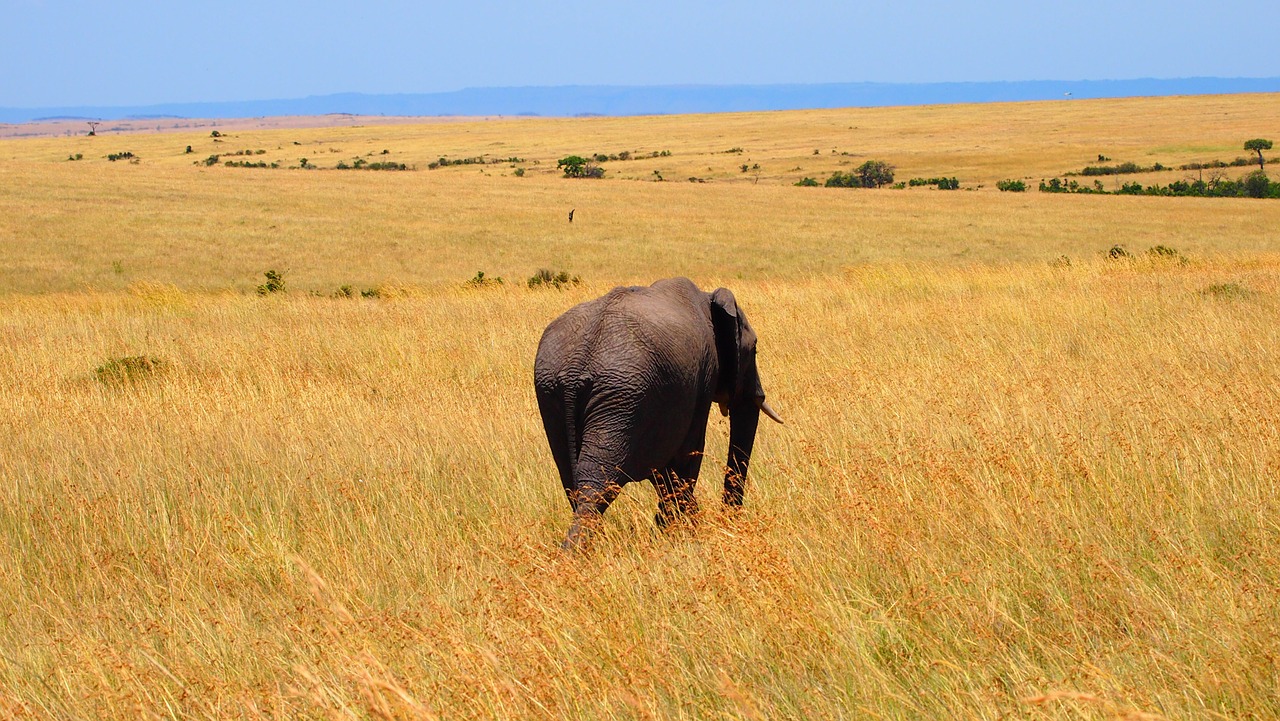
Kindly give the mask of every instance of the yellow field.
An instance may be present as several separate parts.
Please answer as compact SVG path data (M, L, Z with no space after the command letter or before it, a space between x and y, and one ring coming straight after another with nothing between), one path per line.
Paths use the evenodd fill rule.
M1280 202L1037 194L1035 183L1108 157L1145 164L1234 159L1245 138L1280 136L1276 95L612 119L515 119L290 131L132 135L0 140L0 718L1263 718L1280 716ZM560 312L611 287L678 274L733 289L759 335L764 386L788 425L761 425L743 513L721 513L716 469L724 459L728 422L712 414L697 530L656 531L653 489L632 484L606 515L605 534L587 557L567 558L556 550L570 519L535 409L531 365L540 330ZM876 158L898 165L898 179L956 175L970 191L801 189L791 183ZM625 151L672 155L608 163L604 181L559 179L556 157ZM206 167L192 162L229 149L266 149L267 162L307 159L321 170ZM121 381L96 371L111 359L143 355L159 360L144 377ZM542 266L583 276L570 291L530 291L523 281ZM523 178L508 164L425 169L432 159L481 155L523 157ZM329 170L358 156L419 166L413 173ZM289 293L256 296L269 269L284 271ZM1030 178L1027 194L995 192L1002 178ZM503 286L464 287L477 270L507 279ZM346 284L378 298L331 298ZM1158 244L1178 250L1172 259L1145 253ZM1106 259L1117 243L1135 258ZM104 160L127 149L139 162Z

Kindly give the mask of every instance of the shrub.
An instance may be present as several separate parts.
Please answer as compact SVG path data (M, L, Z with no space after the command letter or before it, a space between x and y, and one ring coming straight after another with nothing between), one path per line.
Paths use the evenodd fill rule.
M1130 174L1144 172L1148 170L1139 166L1135 163L1131 162L1127 162L1112 166L1087 166L1081 171L1081 175L1088 176L1103 176L1121 174Z
M548 269L540 269L528 279L527 284L528 288L533 289L541 287L551 287L559 290L569 286L581 284L580 276L572 276L566 271L554 272Z
M870 160L866 162L853 171L846 173L837 170L825 183L825 187L876 188L893 183L893 166L881 161Z
M1002 180L997 182L996 187L1002 192L1026 192L1026 184L1021 180L1016 180L1010 179L1008 180Z
M118 160L131 159L135 158L134 152L129 151L125 151L120 153L109 154L107 157L108 160L113 162Z
M870 160L859 166L856 172L862 183L862 187L880 187L893 182L894 176L894 167L884 161Z
M1161 259L1176 259L1180 257L1180 253L1176 249L1160 244L1150 248L1147 252L1150 257Z
M429 164L428 168L433 170L440 167L462 165L485 164L486 162L483 156L479 156L456 159L450 159L442 155L441 157ZM520 162L519 158L512 158L507 160L497 159L492 162L496 163L507 162Z
M333 295L334 298L353 298L357 295L354 287L348 284L344 284L335 291Z
M484 272L478 270L475 276L471 279L467 281L466 286L474 288L482 288L502 285L504 280L500 277L486 277Z
M574 178L601 178L604 174L604 169L592 163L586 158L572 154L557 161L557 168L563 170L565 177Z
M796 186L805 187L819 187L820 183L816 180L810 177L803 177L799 182L795 183Z
M285 292L285 280L283 274L274 270L269 270L264 273L266 280L264 284L257 286L256 291L258 295L263 296L274 293L281 293Z
M824 182L824 187L861 187L861 183L857 176L852 173L845 173L840 171L836 171Z
M1124 260L1132 258L1131 254L1122 246L1117 244L1112 247L1107 253L1108 258L1112 260Z
M167 368L167 363L159 358L137 355L110 359L95 369L95 374L98 380L107 385L121 385L127 383L135 383L162 373Z
M957 178L936 177L934 178L913 178L908 181L908 186L915 187L930 185L934 185L943 190L952 190L960 188Z
M1244 177L1240 182L1242 194L1248 197L1255 198L1267 198L1271 193L1271 182L1263 170L1256 170Z

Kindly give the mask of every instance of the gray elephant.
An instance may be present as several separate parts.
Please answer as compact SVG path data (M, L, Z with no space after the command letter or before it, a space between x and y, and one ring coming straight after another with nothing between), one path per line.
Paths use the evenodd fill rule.
M648 287L619 287L602 297L571 308L547 327L538 346L534 372L538 405L551 451L575 517L562 547L575 550L586 546L602 515L627 482L651 480L660 496L656 523L665 527L674 517L697 513L694 489L702 461L708 414L713 401L730 420L730 441L724 481L723 502L740 507L760 413L783 422L766 401L756 366L757 337L729 290L722 288L706 294L685 278L663 279Z

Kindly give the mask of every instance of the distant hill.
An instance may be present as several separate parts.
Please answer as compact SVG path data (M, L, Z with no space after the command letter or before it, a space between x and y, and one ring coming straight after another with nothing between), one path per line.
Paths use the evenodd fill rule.
M473 88L451 92L420 94L371 94L349 93L278 100L165 104L115 107L0 108L0 123L20 123L53 118L116 120L132 118L240 118L336 114L404 116L470 116L525 115L560 116L673 114L1012 101L1271 92L1280 92L1280 78L1185 78L1090 81L979 82L905 84L863 83L715 86L589 86Z

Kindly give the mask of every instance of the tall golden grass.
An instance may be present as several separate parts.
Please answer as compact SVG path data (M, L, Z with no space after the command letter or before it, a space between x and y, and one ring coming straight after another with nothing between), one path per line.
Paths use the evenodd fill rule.
M846 718L851 717L1228 718L1280 715L1279 398L1280 212L1264 201L795 189L783 175L703 184L574 181L456 168L402 174L209 168L155 161L140 148L173 143L176 135L119 137L144 159L137 166L38 157L54 140L0 142L0 238L0 389L0 716L19 718ZM657 532L652 488L628 486L592 554L567 558L555 550L569 520L530 392L532 355L543 326L566 308L610 288L675 273L734 289L758 332L765 386L788 425L761 428L744 511L728 516L714 499L728 425L713 413L698 528ZM984 140L989 166L1039 155L993 129L1007 116L1039 129L1075 118L1049 145L1084 162L1114 135L1140 149L1218 142L1214 123L1134 129L1135 107L1213 119L1226 106L1242 140L1275 129L1275 102L1203 98L863 111L840 116L943 128ZM812 145L816 112L715 117L448 124L456 148L491 130L545 149L540 168L582 144L623 149L662 136L674 154L709 164L722 147L759 145L778 157ZM298 131L307 142L382 145L388 133L444 133L435 126ZM942 174L958 149L907 133L875 154L935 153L920 174ZM522 281L539 266L570 269L586 281L565 291L531 291ZM110 358L158 358L135 378L96 373ZM290 292L260 298L252 290L268 267L285 270ZM378 298L331 298L340 283L382 288ZM507 279L503 286L463 287L478 268ZM1103 252L1119 242L1136 257L1114 262ZM1157 243L1179 249L1174 259L1143 252Z

